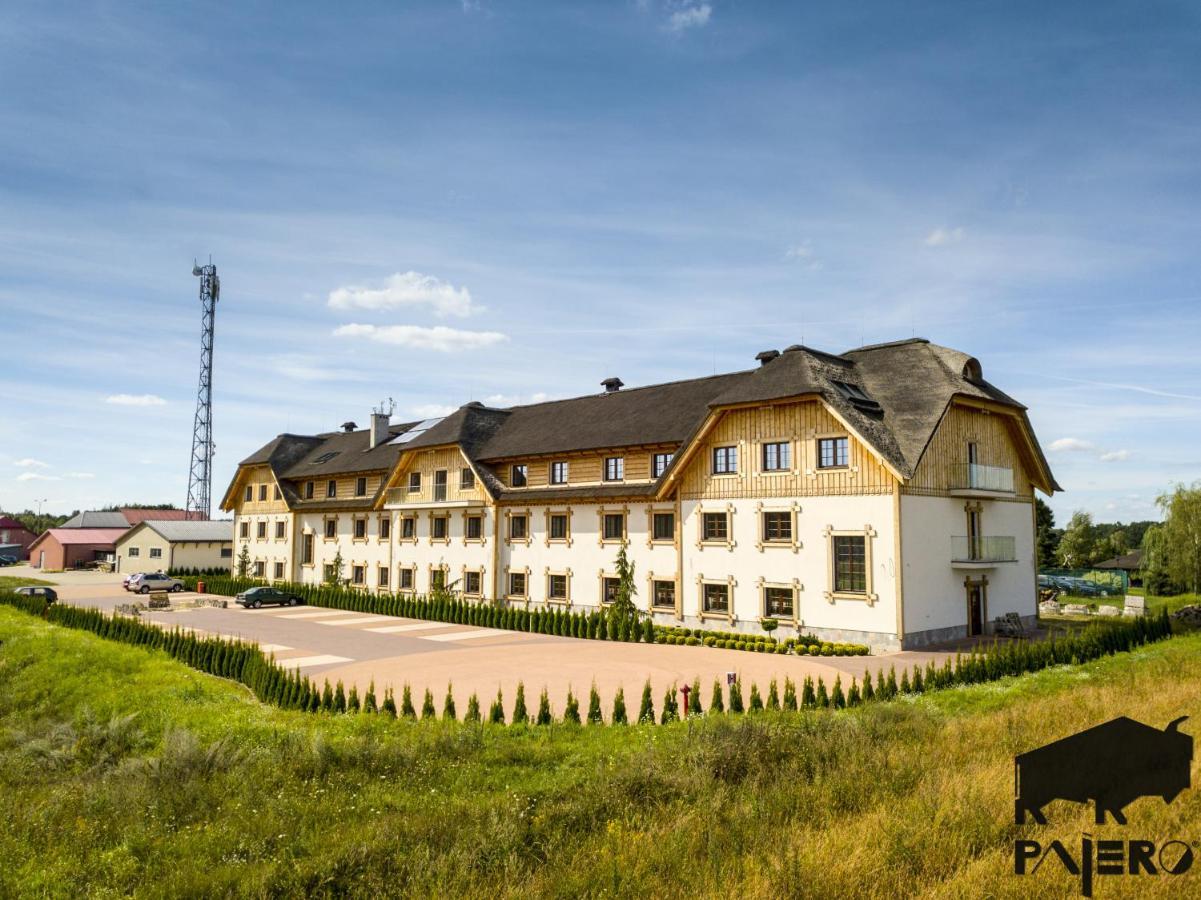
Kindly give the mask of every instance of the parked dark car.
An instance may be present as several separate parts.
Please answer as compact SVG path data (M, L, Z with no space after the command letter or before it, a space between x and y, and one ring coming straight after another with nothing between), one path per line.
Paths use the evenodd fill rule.
M0 555L0 567L16 565L18 561L16 557L9 555Z
M298 595L267 586L260 586L249 589L238 594L235 599L237 603L247 608L258 608L266 604L295 606L304 602Z
M40 586L23 586L15 589L14 593L29 596L39 596L44 598L48 604L53 603L57 601L57 593L53 588Z

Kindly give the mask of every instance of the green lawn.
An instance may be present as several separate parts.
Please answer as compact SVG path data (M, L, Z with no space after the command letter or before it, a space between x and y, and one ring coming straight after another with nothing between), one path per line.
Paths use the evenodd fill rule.
M47 580L22 576L0 575L0 591L8 591L21 586L51 586L57 583Z
M1012 826L1013 755L1124 712L1156 726L1200 708L1201 636L1183 636L1098 662L846 711L716 717L664 726L507 728L286 712L257 704L243 688L193 671L161 655L52 625L0 606L0 856L0 896L279 896L324 895L725 897L1077 896L1078 884L1052 870L1020 880L1012 875L1012 841L1020 833L1079 841L1079 833L1119 834L1121 826L1093 826L1091 812L1065 803L1050 806L1051 826ZM1201 792L1186 792L1171 807L1156 799L1138 800L1127 811L1141 833L1194 835L1201 830ZM1180 896L1181 880L1139 879L1140 896Z

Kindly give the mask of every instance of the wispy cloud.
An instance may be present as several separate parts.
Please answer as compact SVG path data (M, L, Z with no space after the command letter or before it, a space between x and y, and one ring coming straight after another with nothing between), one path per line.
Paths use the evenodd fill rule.
M449 353L466 351L491 346L508 340L508 336L499 332L462 330L442 326L428 327L409 325L378 326L367 324L350 323L334 328L333 335L339 337L354 337L365 338L373 342L417 349Z
M1058 453L1063 452L1085 452L1094 450L1095 446L1091 442L1073 437L1065 437L1053 441L1049 446L1050 452Z
M786 248L785 259L800 263L810 270L820 270L823 266L822 262L815 254L809 241L806 240Z
M482 307L475 305L467 287L458 287L434 277L411 271L393 274L382 286L348 286L337 288L329 294L328 303L331 308L341 310L358 309L379 311L406 308L427 308L440 317L453 316L463 318L482 311Z
M57 481L61 480L58 476L46 475L38 472L26 471L17 476L16 480L21 482L40 481Z
M484 397L482 402L487 406L496 407L504 407L535 404L544 402L552 398L545 392L536 392L529 395L509 395L497 393Z
M294 380L310 382L363 381L365 376L361 373L350 368L336 368L322 365L309 357L301 355L280 355L272 359L272 368L279 374Z
M48 464L40 460L28 457L17 460L13 463L16 466L24 468L49 468Z
M77 471L75 472L70 472L66 473L66 478L77 479L91 479L95 478L94 473Z
M943 246L961 241L965 235L964 229L960 227L949 228L943 227L938 227L931 231L926 237L924 241L925 245L929 247L936 247Z
M1131 452L1125 449L1118 450L1105 452L1098 457L1103 462L1124 461L1130 458Z
M140 407L161 406L167 403L165 399L157 395L151 394L132 395L123 393L108 396L105 400L106 404Z
M698 28L706 26L710 21L712 13L712 5L704 2L697 3L692 0L683 0L683 2L672 4L673 9L668 18L666 26L667 30L676 33L692 28Z

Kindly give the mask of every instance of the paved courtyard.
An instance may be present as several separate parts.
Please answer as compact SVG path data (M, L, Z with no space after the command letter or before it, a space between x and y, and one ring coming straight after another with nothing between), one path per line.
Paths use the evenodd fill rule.
M595 681L607 716L617 689L622 686L631 715L635 714L644 682L651 679L657 710L667 687L701 680L703 704L708 707L713 681L735 671L742 678L745 694L753 681L765 696L770 679L790 677L799 685L806 675L823 677L829 686L840 673L845 685L868 669L909 666L946 658L947 652L905 652L872 656L816 659L699 647L595 641L343 611L307 606L248 610L232 605L227 609L204 607L143 613L145 619L166 626L255 641L281 663L315 679L357 685L361 695L373 680L379 697L391 686L399 697L403 684L410 684L418 706L425 688L432 690L439 713L449 684L461 715L472 692L477 693L485 710L500 688L504 694L507 714L511 714L517 682L524 681L528 706L535 709L539 693L546 686L556 713L561 713L570 687L586 709L589 686ZM20 567L6 572L55 580L61 601L108 610L137 598L122 589L120 575L86 572L43 575ZM186 593L172 595L175 602L186 603L197 595Z

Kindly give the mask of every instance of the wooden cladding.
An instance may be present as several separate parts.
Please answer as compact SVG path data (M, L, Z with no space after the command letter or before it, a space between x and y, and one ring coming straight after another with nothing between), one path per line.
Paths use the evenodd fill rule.
M1021 421L1014 416L955 404L948 409L924 454L911 481L902 488L905 494L942 494L962 485L964 469L969 462L969 444L975 445L973 462L983 466L1013 469L1014 497L1029 500L1033 491L1028 461L1018 448L1022 446Z
M244 469L239 478L237 489L233 498L234 512L239 515L287 512L289 507L282 498L276 499L276 482L270 467L265 465ZM247 488L250 488L250 500L246 499ZM258 499L265 494L265 500Z
M392 485L401 502L464 501L481 501L485 499L485 494L478 478L473 478L469 488L462 487L461 474L463 468L471 468L457 446L418 452L413 460L398 473ZM420 490L409 491L410 473L420 473ZM445 483L438 481L437 472L445 472ZM390 491L389 502L392 496Z
M680 497L686 500L892 493L896 478L817 400L728 411L708 434L680 477ZM849 437L847 465L824 469L819 467L817 442L821 437ZM714 448L737 447L738 471L734 474L715 474L713 470ZM789 443L789 467L782 469L765 469L764 445L776 445L769 455L769 465L779 465L780 450L778 444Z
M518 464L526 466L526 487L533 488L560 487L564 484L554 484L550 478L551 464L562 462L567 464L567 475L566 486L604 483L604 467L606 458L619 457L624 460L624 476L619 483L632 482L646 483L654 480L652 474L654 453L673 452L674 446L658 446L653 448L619 449L587 454L567 454L536 459L513 459L494 462L492 467L506 488L512 488L512 466Z

